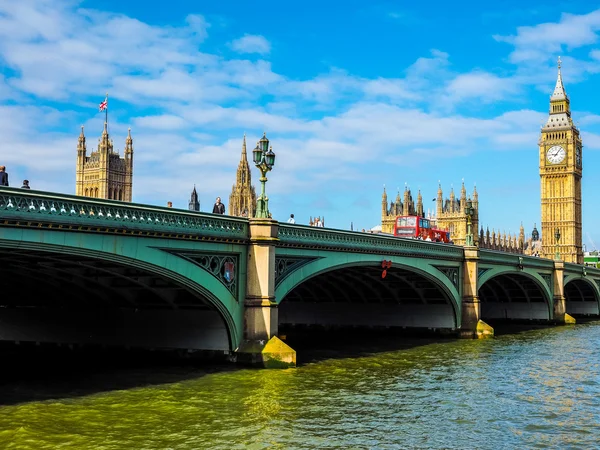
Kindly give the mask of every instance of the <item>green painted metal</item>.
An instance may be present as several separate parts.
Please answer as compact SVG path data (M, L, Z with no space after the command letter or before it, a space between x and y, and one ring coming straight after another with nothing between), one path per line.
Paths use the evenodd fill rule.
M226 216L116 201L5 187L0 187L0 220L7 222L32 222L51 225L98 227L112 229L118 229L123 232L164 233L190 239L212 239L216 238L241 242L246 242L248 237L248 220Z
M208 299L220 313L229 332L231 350L237 349L243 336L243 306L246 288L247 256L247 249L246 245L190 240L97 233L87 233L70 230L50 229L10 226L12 227L0 227L0 248L16 248L44 252L50 252L81 256L109 261L125 266L135 267L167 278ZM190 255L201 257L208 254L219 255L239 255L240 266L236 268L239 288L234 296L226 284L212 273L190 259Z
M462 261L464 257L464 251L462 247L446 244L428 242L410 239L405 239L386 235L319 228L300 225L295 225L280 223L279 228L279 246L295 248L316 248L380 254L425 257L433 259L442 259L446 261Z
M332 251L320 250L321 249L283 248L279 247L276 251L276 261L305 259L305 263L299 265L287 271L276 286L275 299L278 305L292 289L309 279L323 273L350 267L367 266L380 267L383 259L392 261L392 267L408 270L421 275L430 280L444 293L451 303L455 314L456 327L460 327L461 315L461 287L459 282L457 286L440 268L451 268L456 270L460 280L461 262L454 261L442 262L437 259L418 258L400 255L393 255L373 254Z
M220 313L229 331L232 351L237 348L243 336L243 327L249 236L248 219L160 207L60 194L0 187L0 248L19 248L41 252L54 252L105 260L142 269L167 278L207 298ZM353 232L281 223L279 228L275 262L276 302L280 302L294 287L319 274L356 266L380 267L383 258L392 262L393 266L417 273L435 283L452 304L456 326L460 328L464 248L459 246L399 238L387 235ZM494 277L506 274L524 276L534 281L540 288L547 300L549 311L553 310L553 289L554 261L491 250L479 250L478 288ZM581 279L591 285L600 300L600 269L565 263L565 283ZM225 263L235 265L236 281L224 280L222 269Z
M586 266L570 263L565 263L564 274L565 272L564 285L576 280L581 280L591 286L596 296L596 298L600 306L600 268Z

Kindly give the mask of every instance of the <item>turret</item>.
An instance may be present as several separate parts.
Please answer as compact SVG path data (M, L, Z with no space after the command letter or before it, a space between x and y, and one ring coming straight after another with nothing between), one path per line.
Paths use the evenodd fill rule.
M194 186L193 191L192 191L189 203L189 210L194 211L200 211L200 205L195 185Z
M453 188L453 186L451 186L450 199L450 212L455 212L455 196Z
M422 195L420 190L419 188L418 192L416 210L416 214L421 217L424 217L424 213Z
M131 202L132 200L132 190L133 168L133 159L134 155L133 142L131 134L131 128L128 128L128 134L125 141L124 157L125 161L125 182L123 188L123 200Z
M518 247L520 250L524 249L525 239L525 234L523 224L521 221L520 230L519 228Z
M466 196L466 189L464 184L464 180L463 178L460 194L460 213L464 213L466 206L467 197Z
M84 177L86 154L87 151L86 146L86 139L84 133L84 127L82 124L80 134L78 139L77 150L76 177L76 195L84 196Z
M382 201L382 222L388 214L387 215L387 210L388 200L385 186L385 184L383 188Z
M442 182L438 181L438 187L436 203L436 218L441 218L443 209L443 192L441 187L441 183Z

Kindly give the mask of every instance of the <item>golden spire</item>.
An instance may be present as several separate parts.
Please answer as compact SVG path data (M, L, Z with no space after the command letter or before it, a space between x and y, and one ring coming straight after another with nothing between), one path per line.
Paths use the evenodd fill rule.
M247 159L246 156L247 152L246 143L246 135L245 132L243 137L242 154L242 159Z

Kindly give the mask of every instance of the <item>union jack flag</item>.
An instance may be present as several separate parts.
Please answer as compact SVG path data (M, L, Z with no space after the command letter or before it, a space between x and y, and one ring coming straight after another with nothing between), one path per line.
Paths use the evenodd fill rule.
M100 103L99 106L99 111L103 111L107 109L108 101L108 100L106 97L105 100Z

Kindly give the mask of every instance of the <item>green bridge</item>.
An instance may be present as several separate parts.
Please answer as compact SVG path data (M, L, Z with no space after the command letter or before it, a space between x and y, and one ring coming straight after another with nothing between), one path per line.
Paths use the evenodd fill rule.
M279 223L264 219L247 219L144 205L4 187L0 188L0 273L3 279L0 306L0 341L106 345L227 352L235 359L267 365L295 365L295 352L277 337L281 330L297 327L391 327L448 332L464 337L483 337L494 332L484 321L509 320L567 323L572 316L599 315L600 270L562 262L493 251L370 234Z

